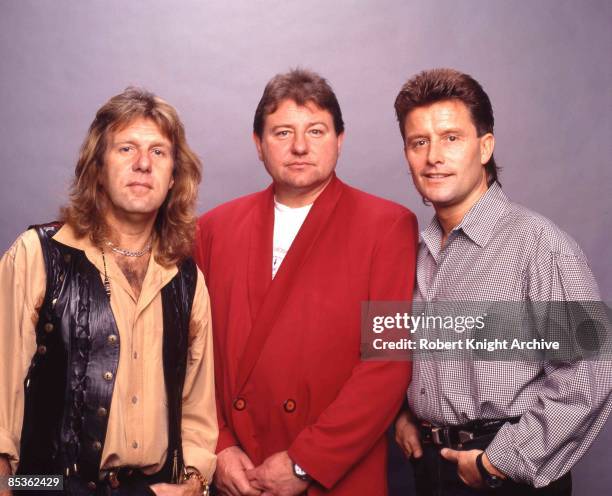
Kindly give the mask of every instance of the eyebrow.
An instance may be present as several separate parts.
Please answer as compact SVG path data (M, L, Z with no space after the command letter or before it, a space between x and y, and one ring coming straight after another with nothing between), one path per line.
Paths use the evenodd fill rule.
M156 141L149 144L149 147L167 147L171 149L172 145L170 142L166 141ZM129 144L137 146L139 144L135 141L130 139L124 139L126 140L117 141L113 141L113 145L122 145Z
M325 122L321 121L316 121L308 123L307 127L311 127L317 125L321 125L325 127L326 128L328 128L328 126ZM296 127L292 124L279 124L274 126L270 129L275 130L281 128L287 127L288 128L292 128Z
M459 128L449 127L450 128L443 129L439 132L433 133L439 135L452 134L465 134L465 131ZM406 135L406 140L413 140L419 138L426 138L430 135L427 133L414 133Z

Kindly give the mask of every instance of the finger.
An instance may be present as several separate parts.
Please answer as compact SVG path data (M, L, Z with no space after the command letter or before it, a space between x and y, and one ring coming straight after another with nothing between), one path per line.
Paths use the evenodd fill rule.
M423 455L423 451L422 446L419 439L417 438L411 443L412 455L413 457L417 459L422 457Z
M440 455L447 460L452 462L454 463L458 463L459 452L448 448L444 448L440 451Z

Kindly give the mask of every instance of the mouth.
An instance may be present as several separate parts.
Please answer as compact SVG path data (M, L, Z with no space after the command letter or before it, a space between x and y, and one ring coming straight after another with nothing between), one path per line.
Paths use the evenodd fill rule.
M152 185L148 183L140 182L134 181L136 182L131 182L127 184L127 188L142 189L148 190L152 189Z
M452 176L454 174L446 173L426 173L422 175L422 176L429 180L435 180L433 181L442 180Z
M315 165L314 164L310 162L303 162L298 161L294 162L291 162L285 165L288 167L293 168L303 168L311 166Z

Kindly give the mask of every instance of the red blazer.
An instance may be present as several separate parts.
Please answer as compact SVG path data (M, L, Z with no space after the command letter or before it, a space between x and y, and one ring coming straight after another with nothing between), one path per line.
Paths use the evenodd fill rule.
M314 204L277 273L272 281L273 187L217 207L199 219L195 259L205 275L211 298L215 353L215 367L220 435L217 451L238 444L256 465L275 452L288 450L290 457L318 482L309 489L309 494L354 495L359 494L386 495L386 442L384 434L401 405L411 376L409 362L360 361L360 302L370 300L410 300L412 296L418 235L415 216L407 208L351 188L334 177Z

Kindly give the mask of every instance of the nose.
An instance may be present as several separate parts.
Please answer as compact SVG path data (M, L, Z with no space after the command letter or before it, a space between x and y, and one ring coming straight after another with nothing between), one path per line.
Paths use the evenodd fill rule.
M151 158L149 154L146 150L140 150L133 165L133 169L141 171L146 172L151 170Z
M434 140L432 140L429 145L428 149L427 158L429 164L433 165L443 163L443 154L441 149L441 145Z
M308 142L306 138L304 133L297 132L294 134L294 138L292 142L292 152L296 155L305 155L308 151Z

